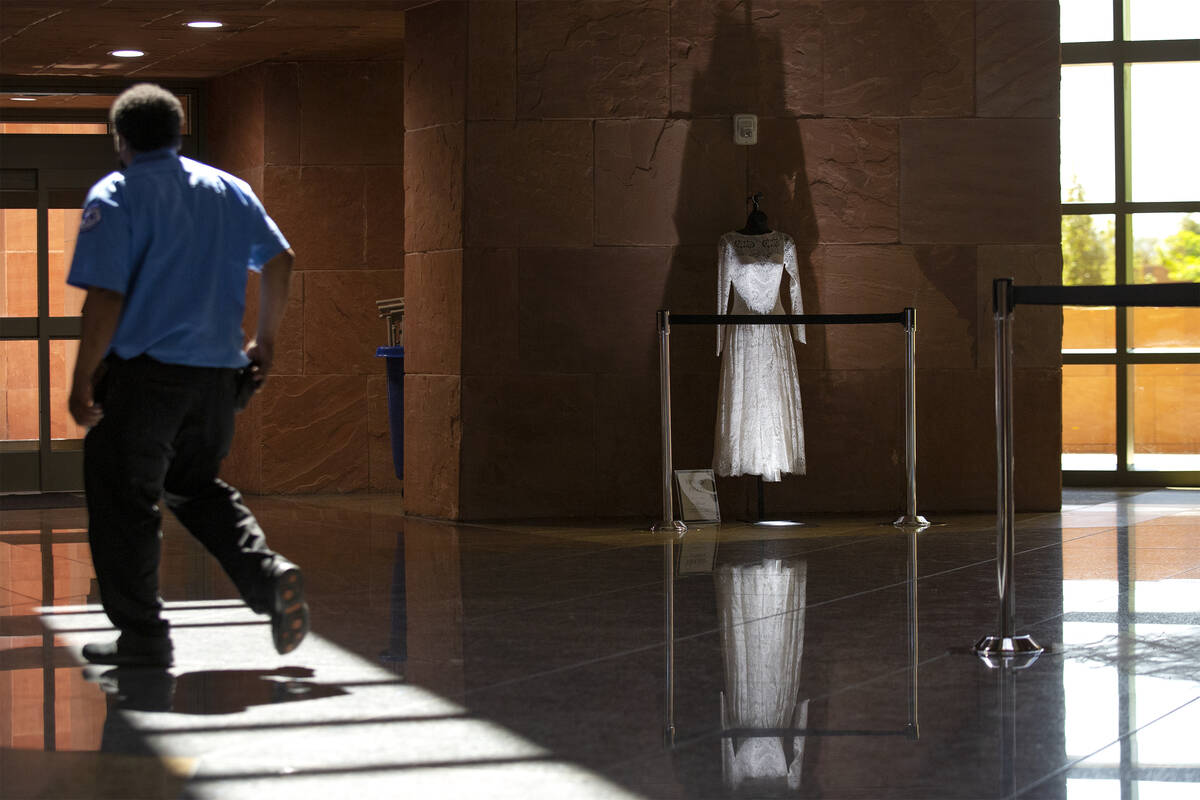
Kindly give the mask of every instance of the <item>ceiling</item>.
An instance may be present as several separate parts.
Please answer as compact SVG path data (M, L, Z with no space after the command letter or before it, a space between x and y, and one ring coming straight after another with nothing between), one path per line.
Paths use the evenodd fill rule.
M57 79L104 78L111 79L204 80L266 60L355 60L393 57L403 52L404 11L430 0L228 0L224 2L168 2L161 0L0 0L0 75L9 86L24 81L41 84ZM196 20L216 20L225 24L219 29L191 29L185 23ZM144 57L126 60L109 54L116 49L142 49Z

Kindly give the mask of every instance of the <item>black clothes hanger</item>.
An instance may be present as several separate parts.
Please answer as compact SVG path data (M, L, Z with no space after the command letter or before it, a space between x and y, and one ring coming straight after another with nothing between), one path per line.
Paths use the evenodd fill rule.
M747 198L747 202L753 203L753 208L749 214L744 228L737 231L739 233L745 235L758 235L772 232L768 224L767 214L760 210L759 205L764 196L762 192L757 192Z

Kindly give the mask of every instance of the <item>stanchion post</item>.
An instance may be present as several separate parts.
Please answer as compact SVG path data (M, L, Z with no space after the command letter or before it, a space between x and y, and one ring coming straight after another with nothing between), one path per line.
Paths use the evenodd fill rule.
M672 444L670 350L670 311L663 309L657 312L657 327L659 343L660 389L660 405L662 448L662 516L660 521L651 527L652 531L669 531L675 533L687 531L686 525L675 519L671 481L673 468Z
M1044 650L1028 635L1017 636L1014 631L1015 597L1013 582L1015 553L1015 519L1013 431L1013 354L1012 331L1014 304L1013 279L995 279L993 286L993 303L995 330L995 405L997 468L997 576L1000 605L999 621L1000 633L983 637L975 645L975 652L990 666L1027 666Z
M905 409L906 491L906 513L892 524L897 527L921 529L930 526L929 520L917 513L916 476L916 385L915 364L916 332L916 308L909 307L904 309L905 351Z

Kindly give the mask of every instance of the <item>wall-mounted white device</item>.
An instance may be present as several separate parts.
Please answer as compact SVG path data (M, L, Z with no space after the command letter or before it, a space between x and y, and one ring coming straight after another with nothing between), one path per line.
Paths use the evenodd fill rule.
M734 117L734 143L740 145L752 145L757 144L758 136L757 116L753 114L736 114Z

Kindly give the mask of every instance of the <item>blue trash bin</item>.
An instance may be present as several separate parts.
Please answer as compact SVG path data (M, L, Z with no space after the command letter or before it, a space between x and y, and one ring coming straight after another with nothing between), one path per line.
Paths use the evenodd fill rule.
M397 478L403 479L403 416L404 346L379 346L376 352L377 357L385 358L388 389L388 401L389 419L394 467Z

